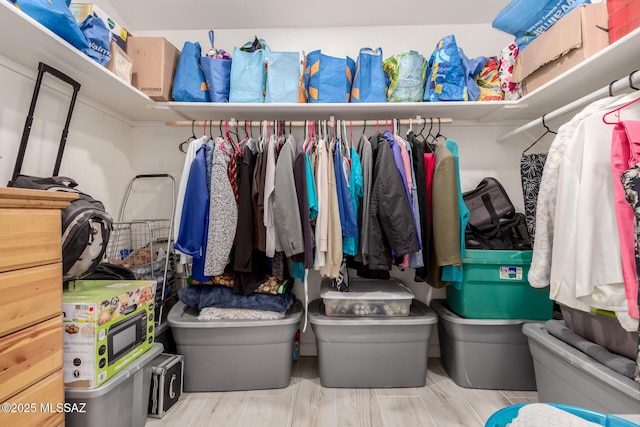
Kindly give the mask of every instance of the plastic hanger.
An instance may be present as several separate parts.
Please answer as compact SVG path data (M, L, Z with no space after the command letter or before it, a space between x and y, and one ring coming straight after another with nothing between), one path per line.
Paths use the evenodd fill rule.
M181 152L186 154L184 147L185 144L189 144L192 141L198 139L195 135L194 124L195 126L195 120L192 120L192 135L188 137L185 141L181 142L178 147Z
M547 115L543 115L542 118L542 124L546 130L543 134L539 137L528 147L524 150L522 154L524 155L531 148L537 143L545 136L550 133L555 135L558 133L556 132L551 130L547 125L545 121L545 116Z
M639 97L619 107L608 112L603 115L602 119L605 124L616 124L620 123L620 111L629 106L640 100L640 97ZM634 87L632 83L632 75L639 70L635 70L628 76L629 82L629 87L632 89L638 90L638 88ZM615 121L609 121L608 118L612 113L615 117ZM611 91L611 85L609 92L612 97Z
M438 122L438 129L434 139L435 142L438 138L442 138L446 141L447 138L441 132L441 118L439 117L437 118Z

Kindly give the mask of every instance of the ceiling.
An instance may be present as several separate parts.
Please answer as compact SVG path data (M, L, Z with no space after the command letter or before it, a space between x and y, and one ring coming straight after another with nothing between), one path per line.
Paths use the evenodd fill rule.
M153 2L129 0L110 0L111 4L131 30L142 31L204 29L287 28L404 25L436 25L490 23L509 0L457 0L453 1L415 0L364 0L360 1L338 0L317 0L313 2L302 0L207 0L154 0Z

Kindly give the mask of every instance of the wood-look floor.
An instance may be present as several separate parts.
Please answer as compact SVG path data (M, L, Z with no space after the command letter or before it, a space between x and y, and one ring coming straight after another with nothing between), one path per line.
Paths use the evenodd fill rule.
M347 427L448 427L465 426L482 427L487 419L497 410L513 404L537 401L537 392L501 391L468 389L457 386L444 370L439 358L429 358L426 386L421 388L363 389L342 389L324 388L319 382L317 357L301 357L299 361L293 363L291 384L283 389L231 392L185 393L179 403L162 419L148 419L146 427L174 426L189 427L209 426L224 427Z

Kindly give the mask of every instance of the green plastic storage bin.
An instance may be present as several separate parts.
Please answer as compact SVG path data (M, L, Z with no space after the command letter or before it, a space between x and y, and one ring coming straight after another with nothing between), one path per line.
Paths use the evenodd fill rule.
M549 299L549 287L540 289L531 287L528 282L527 277L532 258L532 251L486 250L467 250L463 262L463 281L459 290L452 285L447 286L446 291L448 305L452 311L461 316L472 319L508 319L547 320L552 317L553 309L553 301Z

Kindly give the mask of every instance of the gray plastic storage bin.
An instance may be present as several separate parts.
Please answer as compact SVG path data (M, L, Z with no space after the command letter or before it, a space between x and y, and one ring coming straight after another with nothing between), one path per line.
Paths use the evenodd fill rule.
M520 390L536 390L534 367L527 340L522 331L523 320L503 320L467 319L459 316L451 311L444 300L432 300L431 306L439 317L438 329L442 364L448 374L460 387L479 389Z
M294 339L303 313L302 303L297 299L282 320L198 320L198 310L179 302L170 311L168 319L176 344L178 353L184 355L184 392L191 392L249 390L283 388L288 386L290 381Z
M528 324L523 326L523 333L527 336L533 358L540 402L558 403L582 407L605 413L618 414L640 414L640 385L631 379L621 375L603 365L594 359L551 335L545 329L543 324Z
M638 335L637 331L631 332L624 330L616 318L606 316L601 314L585 312L562 305L561 310L566 326L576 334L607 349L612 352L635 360L638 350Z
M308 308L309 321L316 336L320 381L323 387L372 388L395 387L420 387L425 386L428 355L428 343L437 318L431 309L417 300L413 300L409 316L395 317L326 317L322 301L318 299L313 301Z
M163 350L162 344L156 343L153 347L132 362L120 372L98 387L93 389L65 388L65 402L80 408L85 404L83 412L69 412L65 414L65 422L67 427L145 427L147 417L150 387L152 362Z

